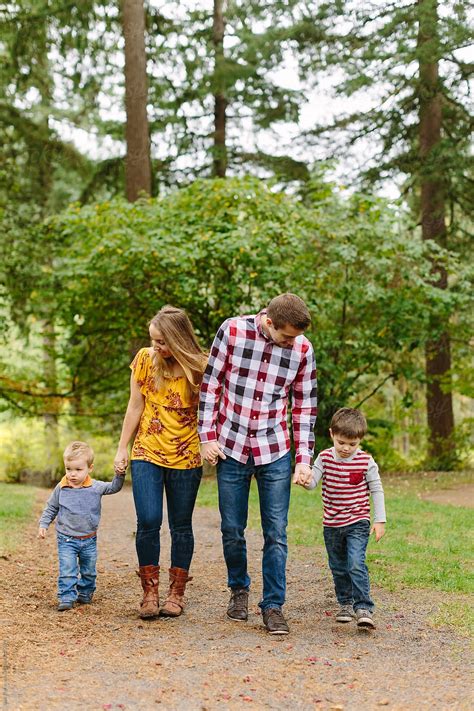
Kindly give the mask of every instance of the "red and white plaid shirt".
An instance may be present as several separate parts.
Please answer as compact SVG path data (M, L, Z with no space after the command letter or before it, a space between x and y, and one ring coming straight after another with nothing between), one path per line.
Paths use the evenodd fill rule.
M256 315L231 318L224 322L218 331L211 348L209 362L203 378L200 395L198 431L201 443L217 440L225 454L245 464L251 453L256 465L266 464L282 457L290 448L287 420L288 395L292 391L292 421L297 463L311 464L314 446L314 427L317 410L316 385L316 368L313 349L310 342L302 335L296 338L292 347L279 346L265 335L261 323L263 311Z

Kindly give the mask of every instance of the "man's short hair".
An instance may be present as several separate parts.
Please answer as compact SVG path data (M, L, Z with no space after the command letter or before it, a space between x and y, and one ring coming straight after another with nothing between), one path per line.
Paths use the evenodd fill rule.
M359 410L350 408L340 408L333 416L331 420L330 427L332 434L338 434L348 438L361 439L367 434L367 422L364 416Z
M87 461L89 467L93 464L94 458L94 452L92 448L86 443L81 441L73 441L67 445L64 451L63 456L65 461L76 459L84 457Z
M281 329L286 325L290 325L294 328L300 330L305 330L310 325L311 317L308 309L304 301L296 295L291 293L285 293L273 298L268 305L267 310L267 315L271 320L276 329Z

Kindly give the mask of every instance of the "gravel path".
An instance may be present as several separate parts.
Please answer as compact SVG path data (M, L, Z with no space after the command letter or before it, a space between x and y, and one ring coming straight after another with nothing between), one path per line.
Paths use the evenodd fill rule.
M28 529L22 558L18 552L0 563L0 629L3 640L3 710L55 710L146 709L159 708L168 710L301 709L349 710L374 709L472 709L470 693L472 658L467 640L450 631L431 628L429 618L443 598L422 592L395 595L375 588L378 628L374 633L361 632L352 624L344 626L334 623L334 601L328 569L321 555L299 549L289 558L288 601L285 610L291 626L291 635L278 639L270 638L262 627L257 605L260 588L260 534L248 533L249 558L254 585L251 597L251 613L248 623L233 623L225 618L228 595L221 549L218 512L200 508L195 515L196 551L193 567L194 580L188 587L188 605L182 618L143 622L136 613L140 592L135 570L134 509L129 487L118 495L104 498L100 536L98 589L92 605L57 614L55 592L57 566L54 533L50 530L46 542L35 539L36 524ZM168 533L163 536L163 552L169 551ZM41 491L38 504L42 506L49 492Z

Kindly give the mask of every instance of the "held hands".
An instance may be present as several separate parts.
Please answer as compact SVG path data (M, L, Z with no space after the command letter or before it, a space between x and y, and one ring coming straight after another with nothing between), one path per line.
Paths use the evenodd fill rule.
M40 527L38 531L37 538L45 539L47 529L45 528Z
M312 470L310 465L300 463L295 465L295 472L293 478L293 483L304 487L308 487L311 482L312 478Z
M377 522L372 525L372 526L370 530L370 534L374 533L375 531L375 539L377 543L384 535L385 533L385 523L383 522Z
M216 465L219 457L225 461L226 458L217 441L211 441L201 445L201 455L203 459L212 465Z
M120 475L124 475L128 465L128 453L127 448L121 448L119 447L116 454L114 461L114 470L115 474Z

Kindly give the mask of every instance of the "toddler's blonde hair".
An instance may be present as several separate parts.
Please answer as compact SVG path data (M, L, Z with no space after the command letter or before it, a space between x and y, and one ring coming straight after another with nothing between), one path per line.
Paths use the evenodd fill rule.
M64 460L67 461L75 459L82 457L86 458L87 463L89 467L93 464L94 458L94 452L92 448L86 443L82 441L71 441L66 447L64 451L63 456Z

